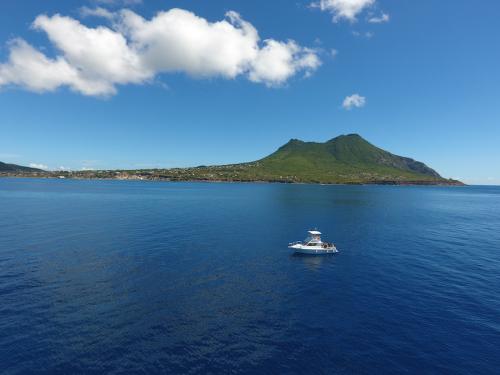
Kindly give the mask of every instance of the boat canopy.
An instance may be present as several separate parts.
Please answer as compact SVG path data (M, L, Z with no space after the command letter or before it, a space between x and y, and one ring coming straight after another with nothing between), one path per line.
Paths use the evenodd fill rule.
M321 235L321 232L314 230L310 230L312 231L308 231L309 234L314 235Z

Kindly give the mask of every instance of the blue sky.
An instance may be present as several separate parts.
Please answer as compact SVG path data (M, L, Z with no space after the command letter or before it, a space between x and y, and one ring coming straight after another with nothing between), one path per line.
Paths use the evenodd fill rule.
M191 166L256 160L270 153L291 138L322 142L341 134L358 133L381 148L425 162L446 177L458 178L470 183L500 184L500 34L498 1L326 0L311 7L312 1L253 1L137 0L47 1L27 0L22 3L11 1L0 2L0 161L22 164L40 164L50 168L93 169ZM109 45L93 38L96 29L111 37ZM73 34L84 39L72 39Z

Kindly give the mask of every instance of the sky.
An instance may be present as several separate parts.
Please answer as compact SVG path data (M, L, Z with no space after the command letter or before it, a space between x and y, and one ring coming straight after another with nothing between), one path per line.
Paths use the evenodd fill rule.
M322 142L342 134L357 133L374 144L393 153L425 162L444 176L473 184L500 184L500 2L496 0L457 0L453 1L415 0L86 0L35 0L13 1L0 1L0 161L51 169L91 169L179 167L252 161L266 156L292 138Z

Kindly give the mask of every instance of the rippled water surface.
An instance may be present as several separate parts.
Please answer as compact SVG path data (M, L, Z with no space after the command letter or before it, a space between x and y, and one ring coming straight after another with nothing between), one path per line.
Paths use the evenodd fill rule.
M500 366L500 187L409 187L234 184L0 179L0 374L33 373L217 373L432 374L498 374ZM304 238L306 229L316 227L338 246L340 253L321 257L292 256L286 243Z

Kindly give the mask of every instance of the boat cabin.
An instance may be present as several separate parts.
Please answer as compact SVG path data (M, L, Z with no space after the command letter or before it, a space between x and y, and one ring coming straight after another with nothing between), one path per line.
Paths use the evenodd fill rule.
M308 231L309 236L303 241L303 245L306 246L321 246L323 243L321 239L321 232L314 230L310 230L312 231Z

